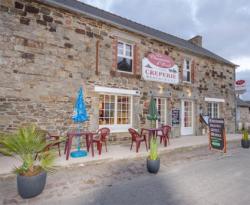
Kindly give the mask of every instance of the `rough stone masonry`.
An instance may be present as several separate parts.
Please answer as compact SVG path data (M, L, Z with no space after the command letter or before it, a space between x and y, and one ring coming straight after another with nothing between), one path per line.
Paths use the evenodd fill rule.
M71 119L74 103L77 91L81 85L83 86L90 120L84 125L91 130L98 129L98 116L99 94L94 91L94 86L98 85L110 87L141 90L140 95L133 97L133 127L138 128L147 125L145 101L149 100L149 90L159 90L159 86L172 93L167 103L168 111L173 107L180 106L180 98L191 98L195 103L195 134L201 134L201 126L199 120L199 109L207 110L207 104L204 100L205 97L219 97L226 100L220 107L220 117L225 118L227 132L234 132L235 126L235 104L234 89L235 67L167 44L145 36L130 32L86 16L46 5L38 1L24 0L0 0L0 7L0 111L1 115L0 122L0 131L7 132L15 130L20 126L27 123L34 123L43 129L64 133L74 125ZM149 52L156 52L169 55L179 67L181 76L184 58L192 58L192 83L186 83L182 82L178 85L151 82L143 80L141 76L141 60ZM116 71L116 49L118 37L134 43L134 74L130 75ZM111 140L123 139L127 137L126 133L112 134ZM171 120L170 111L167 118ZM176 128L176 133L180 132Z

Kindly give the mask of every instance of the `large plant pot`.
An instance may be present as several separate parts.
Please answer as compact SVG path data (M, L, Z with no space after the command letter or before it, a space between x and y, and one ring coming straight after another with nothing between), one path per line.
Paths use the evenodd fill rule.
M249 148L250 146L250 141L248 140L243 140L242 138L241 142L241 146L244 148Z
M160 159L154 160L150 160L148 157L147 160L147 169L149 173L153 173L155 174L159 171L160 165Z
M17 175L17 186L19 195L23 198L29 198L34 197L40 194L43 190L45 186L46 182L47 173L46 172L42 172L37 175L33 176L25 176Z

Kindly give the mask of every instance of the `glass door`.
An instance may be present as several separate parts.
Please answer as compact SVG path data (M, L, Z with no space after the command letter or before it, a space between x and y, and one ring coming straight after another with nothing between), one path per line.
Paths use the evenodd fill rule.
M164 126L167 122L167 99L165 98L155 98L157 110L158 112L159 118L156 124L157 128L161 126L163 124Z
M194 124L193 121L193 103L192 101L184 100L182 102L182 116L181 131L181 135L192 135L193 133Z

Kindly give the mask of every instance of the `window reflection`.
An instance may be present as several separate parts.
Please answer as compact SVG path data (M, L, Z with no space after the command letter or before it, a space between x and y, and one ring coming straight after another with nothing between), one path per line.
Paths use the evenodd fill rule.
M126 124L130 124L131 122L131 97L129 96L125 96L105 95L100 95L99 102L99 124L102 125L108 125L121 124L119 125Z

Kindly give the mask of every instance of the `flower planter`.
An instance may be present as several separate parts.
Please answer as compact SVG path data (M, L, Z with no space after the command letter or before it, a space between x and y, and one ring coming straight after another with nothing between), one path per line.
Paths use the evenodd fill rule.
M249 148L250 146L250 141L248 140L243 140L242 138L241 142L241 146L244 148Z
M47 173L43 171L37 175L33 176L23 176L18 174L17 177L17 187L19 195L23 198L29 198L34 197L40 194L43 190L45 186L46 182Z
M153 173L155 174L159 171L160 165L160 159L154 160L150 160L148 157L147 160L147 169L149 173Z

